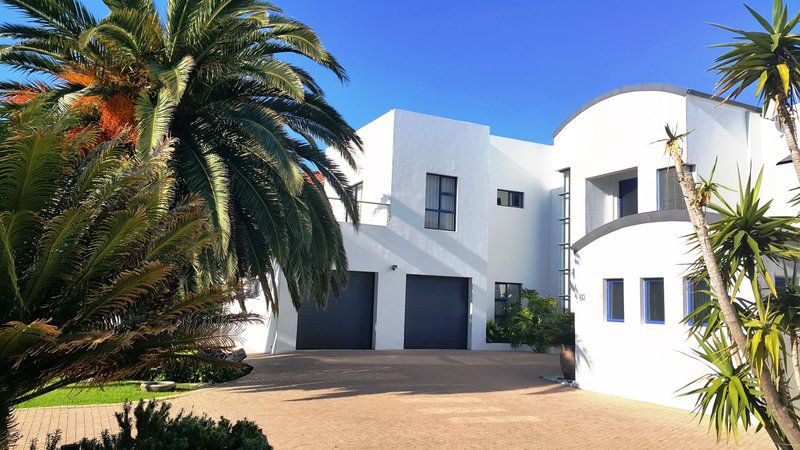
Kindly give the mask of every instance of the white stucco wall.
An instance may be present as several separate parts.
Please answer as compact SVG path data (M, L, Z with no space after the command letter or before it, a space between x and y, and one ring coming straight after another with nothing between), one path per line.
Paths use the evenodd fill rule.
M664 222L639 225L621 229L598 239L579 251L575 257L575 274L572 281L576 292L582 295L572 302L576 318L576 349L578 364L576 377L581 388L599 392L678 407L690 408L695 399L677 396L679 389L704 373L704 366L690 356L690 344L687 340L687 327L679 322L685 317L683 278L686 266L692 259L683 237L692 231L689 222ZM648 324L644 322L642 286L642 278L664 278L665 324ZM604 279L624 279L624 322L607 322L606 317Z
M665 123L676 124L683 130L686 126L686 97L667 92L651 91L637 91L611 97L595 104L572 120L555 136L554 141L557 168L570 167L572 176L572 210L571 214L572 242L578 241L586 232L587 226L586 179L637 167L639 180L638 195L638 211L651 211L656 209L656 170L670 165L668 158L663 153L663 148L650 143L663 137Z
M544 295L558 295L558 280L556 270L551 263L551 253L556 252L556 241L551 234L551 227L559 227L553 205L556 201L551 191L560 180L552 169L552 156L553 150L551 146L500 137L490 136L488 178L488 189L493 197L498 189L524 192L524 208L498 206L495 201L491 201L488 210L488 267L489 285L492 290L495 282L522 283L524 289L535 289ZM494 304L491 300L487 309L489 319L494 317Z
M703 365L690 356L692 343L688 341L687 328L679 322L686 315L684 284L686 264L694 260L684 237L692 231L689 222L662 222L636 225L619 229L590 242L573 254L572 287L573 309L576 315L577 378L580 388L678 407L691 408L694 399L678 396L679 388L706 372ZM714 180L735 190L738 184L737 167L745 178L751 165L756 172L764 165L765 178L762 198L766 201L774 196L781 199L774 212L785 211L786 190L792 186L791 170L774 164L787 154L773 123L749 109L733 105L720 105L715 101L699 96L657 91L638 91L615 95L591 106L568 123L555 138L556 155L561 167L572 167L572 244L602 221L597 209L607 209L608 205L595 203L611 199L591 190L595 188L586 178L606 176L622 169L636 168L638 180L638 212L657 210L657 169L673 165L663 153L663 143L652 143L664 137L664 124L677 125L679 132L691 130L685 146L685 162L695 165L697 174L708 178L716 157L718 161ZM642 278L664 278L666 324L647 324L643 319ZM604 279L621 278L625 284L625 322L619 323L606 321ZM725 193L728 200L735 201L737 192Z
M471 304L468 346L472 349L499 348L485 343L485 322L494 315L494 282L517 282L546 294L559 294L559 259L560 169L571 168L571 243L575 243L590 231L615 219L617 173L638 176L638 213L657 210L657 170L673 165L657 140L663 138L665 123L692 132L686 143L685 161L696 166L696 174L707 176L718 156L716 181L735 189L737 185L737 166L745 176L750 167L765 170L762 199L775 198L774 213L791 213L789 188L798 185L791 165L775 166L789 152L773 122L742 106L726 105L675 88L631 91L609 96L582 110L559 130L551 146L492 136L486 126L398 110L390 111L358 131L366 150L357 158L359 170L350 170L333 151L328 152L341 166L352 182L363 182L363 201L391 204L391 220L368 221L357 230L343 223L342 231L351 270L376 273L376 298L373 342L376 349L403 348L406 276L412 274L469 278ZM682 319L685 314L684 279L685 264L692 260L684 236L692 231L688 221L639 224L619 229L592 241L573 254L571 280L572 307L575 312L578 362L577 380L581 388L678 407L690 407L693 400L677 396L676 390L704 372L703 365L687 355L691 348ZM424 229L426 173L457 177L457 223L455 232ZM248 346L256 351L293 351L298 320L284 284L280 283L280 317L246 331ZM645 324L642 315L641 279L650 277L665 278L665 324ZM606 322L604 303L604 279L621 277L625 282L625 322ZM524 192L524 209L496 206L496 189ZM263 300L251 300L254 310L262 312Z

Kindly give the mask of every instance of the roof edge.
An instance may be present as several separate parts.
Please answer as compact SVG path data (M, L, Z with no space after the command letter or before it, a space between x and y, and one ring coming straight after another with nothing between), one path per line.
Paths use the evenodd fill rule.
M551 135L553 139L573 120L578 116L596 104L615 96L626 93L649 91L670 93L681 96L691 95L702 98L713 100L722 101L719 97L699 91L669 84L646 83L626 86L610 91L596 97L584 104L578 109L568 116ZM732 100L726 102L726 104L743 108L756 112L761 112L761 108L752 105Z

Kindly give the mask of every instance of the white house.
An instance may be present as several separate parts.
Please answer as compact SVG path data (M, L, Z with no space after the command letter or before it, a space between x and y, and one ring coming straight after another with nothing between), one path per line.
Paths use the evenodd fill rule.
M354 348L377 349L432 348L493 349L508 346L486 343L486 324L505 301L515 300L523 286L560 298L576 315L577 382L580 388L668 405L689 407L692 399L676 397L676 391L704 371L704 366L689 356L686 326L680 323L694 299L685 277L686 264L694 259L684 238L691 230L670 163L659 143L665 123L677 124L681 130L693 130L685 145L687 163L696 174L707 175L719 155L716 182L736 187L738 167L746 174L750 167L766 170L762 196L775 199L775 213L790 213L788 190L796 184L792 166L776 164L788 153L780 130L751 106L733 102L722 105L705 94L668 85L637 85L616 90L589 102L572 115L555 131L553 146L493 136L486 126L398 110L390 111L359 130L366 148L355 172L347 173L361 202L362 224L357 231L341 216L352 279L342 299L332 300L322 312L311 303L295 312L284 285L279 287L280 316L269 315L262 300L249 301L251 309L269 316L268 322L245 331L246 346L254 351L283 352L307 348Z

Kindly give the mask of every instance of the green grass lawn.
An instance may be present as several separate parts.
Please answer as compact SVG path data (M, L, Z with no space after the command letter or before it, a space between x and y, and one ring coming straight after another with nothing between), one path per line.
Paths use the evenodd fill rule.
M131 382L108 383L103 388L78 386L61 388L35 398L21 404L19 408L98 404L121 403L128 401L136 402L140 399L149 399L174 395L196 389L191 384L178 384L175 391L169 392L144 392L139 390L139 383Z

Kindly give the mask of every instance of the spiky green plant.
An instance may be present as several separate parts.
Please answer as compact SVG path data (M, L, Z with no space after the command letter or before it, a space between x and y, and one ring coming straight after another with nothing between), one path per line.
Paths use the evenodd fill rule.
M167 164L172 149L161 145L157 156L130 156L118 141L99 141L97 130L77 128L73 117L40 107L40 101L10 115L2 115L4 132L0 140L0 447L5 448L12 434L11 413L15 405L62 386L91 379L96 384L142 375L152 366L184 360L206 360L194 350L231 348L241 325L256 319L253 315L228 313L231 295L227 287L194 288L192 267L215 237L198 196L177 197L175 183Z
M722 315L720 302L710 302L684 320L693 321L691 331L700 344L701 350L698 354L715 369L708 377L704 387L690 392L698 395L697 410L702 414L709 414L718 438L723 434L732 434L738 441L738 424L749 429L751 416L757 419L760 427L764 427L777 445L783 445L791 439L792 425L797 426L797 415L788 389L791 366L788 362L793 350L784 340L785 333L792 331L796 321L792 319L776 288L769 268L800 258L800 250L795 243L800 232L797 217L777 217L769 214L771 201L763 203L759 200L763 171L754 180L750 175L745 182L739 181L739 195L735 206L728 203L718 192L714 192L715 202L706 205L718 214L720 219L708 226L708 238L724 284L738 320L730 320ZM704 278L709 276L705 258L699 258L694 265L694 278ZM733 347L726 342L732 327L738 327L745 339ZM742 285L748 285L751 301L741 297ZM774 391L771 397L764 396L765 390ZM694 234L693 241L700 247L699 238Z
M34 25L6 24L0 27L0 35L14 42L0 49L0 62L26 72L53 76L57 82L48 86L7 83L2 87L12 97L45 90L57 92L61 104L81 110L87 118L108 125L108 134L118 134L129 117L135 115L134 132L128 134L138 154L152 152L168 136L177 140L171 166L175 174L177 193L200 195L219 239L213 250L206 253L198 266L208 280L258 276L268 299L273 301L271 277L281 268L295 303L306 295L324 303L330 290L337 294L346 280L347 262L341 235L322 184L314 174L318 171L357 223L358 212L348 191L348 182L336 163L318 148L318 142L333 147L347 164L354 165L353 152L360 148L360 139L334 108L328 104L318 83L302 68L279 58L289 53L325 67L344 81L347 74L310 28L280 13L280 9L262 0L167 0L165 17L160 16L151 0L106 0L110 15L97 21L78 0L2 0L33 21Z
M736 42L712 45L729 50L719 56L711 70L717 71L720 76L717 86L717 95L726 95L726 99L736 98L750 86L756 84L756 96L762 104L765 114L774 105L779 120L785 131L785 136L795 170L800 180L800 149L797 142L796 113L795 107L800 96L800 36L794 30L800 22L800 13L791 16L783 0L774 0L771 21L761 15L749 6L744 5L762 28L757 31L749 31L716 24L711 25L732 32L735 36Z

